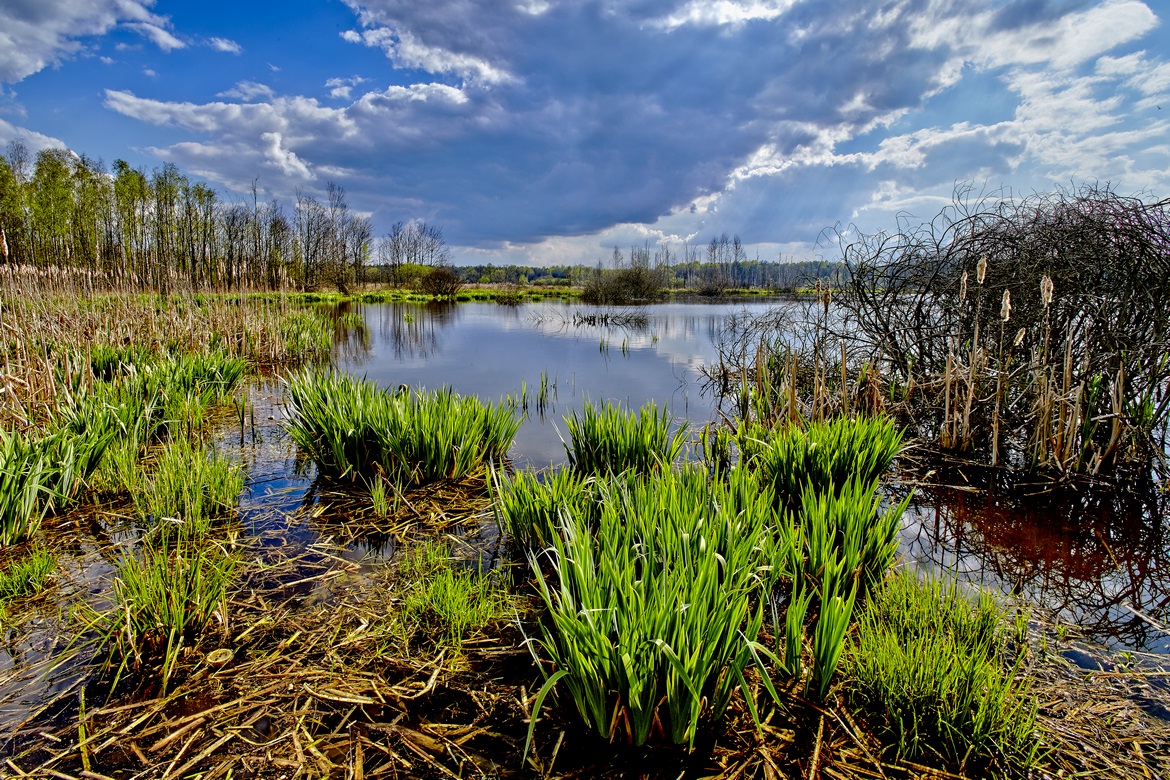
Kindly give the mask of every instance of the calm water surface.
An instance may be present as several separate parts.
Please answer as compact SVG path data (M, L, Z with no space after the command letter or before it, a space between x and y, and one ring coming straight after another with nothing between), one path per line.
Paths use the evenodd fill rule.
M701 367L717 362L716 335L731 316L758 314L785 303L755 301L741 304L670 303L637 309L595 309L561 302L533 303L512 307L489 303L428 306L409 304L369 305L359 308L366 320L365 334L351 334L337 360L338 367L392 387L402 384L429 388L449 386L461 393L492 400L527 389L528 414L510 451L516 466L546 467L566 459L560 435L567 437L563 417L589 403L613 402L634 408L651 401L667 406L676 417L698 428L715 417L715 399L703 394ZM574 322L579 314L621 317L638 321L624 326ZM543 374L548 386L548 406L543 411L537 408Z

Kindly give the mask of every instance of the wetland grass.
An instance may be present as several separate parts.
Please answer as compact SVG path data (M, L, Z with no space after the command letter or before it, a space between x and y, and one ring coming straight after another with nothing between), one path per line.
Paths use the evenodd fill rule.
M785 540L775 538L771 496L745 471L732 472L727 481L710 481L704 470L664 470L648 478L632 475L613 477L597 484L596 513L569 505L560 507L556 532L546 553L552 574L545 576L537 553L531 555L541 597L548 611L533 651L558 671L547 679L542 695L561 683L589 728L608 740L620 739L639 746L658 738L693 748L700 725L722 717L752 658L750 647L764 622L760 596L779 575L772 562L786 559Z
M46 514L66 506L74 500L85 481L96 468L112 437L112 432L86 432L78 434L63 428L39 438L0 429L0 547L15 544L34 536Z
M1026 776L1040 758L1036 731L1037 705L1027 682L1018 680L1019 666L1011 660L1007 639L1011 622L992 598L984 593L974 600L961 593L955 584L943 585L936 581L919 582L913 574L904 571L890 578L861 611L858 628L846 659L848 695L897 759L937 758L962 773L970 771L999 776Z
M890 416L854 417L841 416L810 422L804 427L785 425L772 429L756 424L741 425L737 438L746 466L759 471L764 481L771 485L778 500L785 506L794 507L799 505L806 490L810 488L818 494L838 491L852 479L873 485L888 468L902 447L903 435Z
M590 507L596 506L592 491L595 478L583 476L572 469L559 469L541 474L523 470L508 475L498 469L492 477L493 508L497 522L518 546L528 549L543 549L549 545L557 532L560 511L588 513Z
M587 403L581 411L565 418L570 437L566 449L569 466L583 474L617 473L629 470L644 474L669 469L680 456L686 443L687 426L685 422L675 427L668 410L664 408L660 411L654 402L641 407L636 413L608 403L599 408Z
M0 624L2 621L4 608L9 602L39 593L46 585L57 564L56 556L45 550L34 550L28 554L6 563L0 571Z
M166 441L158 452L154 462L153 471L143 478L139 489L132 494L135 509L142 520L154 523L177 523L185 527L191 536L205 536L213 518L234 511L245 482L242 467L217 452L211 451L185 437Z
M514 614L513 600L499 572L479 572L453 563L448 545L437 542L425 542L409 549L400 564L398 574L405 589L398 611L406 635L412 638L421 637L436 646L448 648L461 653L464 642L482 635L489 626L509 620Z
M503 459L518 428L519 420L511 405L485 403L476 398L461 396L450 390L387 393L372 382L333 372L307 371L292 375L287 381L290 437L315 461L323 474L335 479L367 479L376 474L383 475L401 489L438 480L460 480L483 471L489 462Z
M238 553L217 542L190 539L185 532L164 527L162 532L145 545L140 555L128 554L119 565L113 588L115 606L105 613L93 616L91 624L98 632L110 666L116 665L115 683L127 669L139 671L156 662L159 666L161 683L164 690L177 669L185 649L192 648L212 625L218 623L226 635L228 617L227 594L240 561Z

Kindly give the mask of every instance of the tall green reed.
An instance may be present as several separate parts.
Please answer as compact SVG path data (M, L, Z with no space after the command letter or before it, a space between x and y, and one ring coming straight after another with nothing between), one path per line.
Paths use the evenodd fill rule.
M570 437L566 447L569 465L580 473L589 474L617 473L628 470L645 473L667 469L679 458L686 443L687 424L683 423L672 430L673 421L666 407L659 412L656 403L650 402L634 413L608 403L599 408L587 403L581 411L565 418Z
M97 467L112 437L112 432L89 431L77 433L67 430L57 430L39 438L0 430L0 546L15 544L34 535L46 514L61 509L75 499L85 481Z
M234 511L245 480L241 466L219 453L205 450L203 446L184 438L167 441L158 453L152 470L132 495L135 508L141 519L154 523L164 522L183 525L190 536L205 536L213 517Z
M841 416L824 421L811 422L803 429L795 425L785 425L774 430L755 424L741 426L737 439L746 465L760 472L763 479L770 484L782 505L794 508L799 505L806 488L811 488L821 494L840 489L852 479L871 484L886 471L901 448L903 434L889 416L880 416L852 418Z
M630 474L601 480L596 486L595 507L562 504L547 557L552 573L545 577L535 552L532 559L541 595L549 613L535 647L560 670L548 679L541 696L557 683L563 684L587 725L608 740L620 737L640 746L657 736L692 747L701 723L722 716L752 657L751 646L763 625L762 598L779 574L772 562L787 560L786 543L773 531L771 497L749 473L733 471L726 481L710 481L704 470L689 468L682 471L663 470L649 477Z
M493 507L497 522L517 545L530 549L541 549L550 544L559 527L559 515L562 510L576 512L596 523L596 512L589 511L597 506L592 486L597 479L584 476L572 469L559 469L543 474L524 471L508 474L501 470L494 472L492 481Z
M113 588L115 606L106 613L94 616L92 624L97 630L108 655L107 664L116 666L115 681L128 669L138 670L155 663L159 664L161 680L164 690L176 671L185 649L193 647L218 617L225 629L228 614L227 593L239 564L239 554L222 543L190 539L182 530L173 530L164 525L163 531L146 544L138 555L129 552L119 565Z
M473 397L463 397L449 389L427 392L386 392L371 382L334 372L302 371L287 378L289 419L288 430L291 437L317 464L322 473L337 479L369 478L381 473L401 488L443 479L459 480L482 470L490 461L503 459L520 424L514 409L508 405L484 403Z

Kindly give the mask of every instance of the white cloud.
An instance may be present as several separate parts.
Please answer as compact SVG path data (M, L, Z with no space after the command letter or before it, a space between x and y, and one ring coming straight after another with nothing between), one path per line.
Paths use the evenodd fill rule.
M270 98L274 97L274 92L270 87L264 84L252 81L240 81L233 88L217 93L217 97L232 98L238 99L246 101L251 101L257 98Z
M500 84L515 81L515 77L506 70L475 56L425 44L409 31L388 26L380 26L360 32L350 30L342 33L342 39L352 43L360 43L373 48L380 48L396 67L419 69L435 74L450 74L487 84Z
M66 148L65 143L54 137L48 136L22 127L16 126L0 118L0 147L5 147L14 140L22 143L34 154L42 149L49 148Z
M1000 6L975 7L968 13L923 13L911 27L916 44L924 48L951 47L963 59L985 67L1002 67L1016 65L1043 65L1059 69L1067 69L1091 60L1121 44L1141 38L1157 26L1159 20L1146 4L1138 0L1108 0L1083 11L1063 14L1054 19L1045 17L1024 21L1014 26L1006 26L999 15L1012 8ZM953 0L931 0L936 10L950 9Z
M166 52L186 48L187 44L165 28L160 23L152 22L140 22L128 23L123 26L136 32Z
M220 52L234 54L238 55L242 53L243 47L235 41L230 39L219 37L213 37L208 40L208 45L215 50Z
M282 135L278 132L268 132L260 134L261 147L266 159L278 168L283 174L297 179L308 180L315 178L309 168L295 153L282 145Z
M740 25L753 21L771 21L780 17L801 0L752 0L745 2L741 0L690 0L683 7L672 12L663 18L653 21L654 25L669 30L689 25L700 26L713 26Z
M330 91L330 97L344 99L350 99L352 88L369 80L359 76L345 78L332 78L327 80L325 85Z
M15 83L45 68L77 54L84 49L86 37L104 35L120 23L148 25L165 33L166 18L150 13L155 0L20 0L0 4L0 82Z

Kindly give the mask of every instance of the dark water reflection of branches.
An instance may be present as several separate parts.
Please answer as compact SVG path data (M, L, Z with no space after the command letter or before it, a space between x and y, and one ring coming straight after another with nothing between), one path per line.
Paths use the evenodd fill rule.
M440 353L442 332L458 321L461 315L458 305L450 302L436 302L427 304L395 303L363 307L367 328L376 328L380 344L390 344L396 360L433 357ZM351 366L359 365L364 361L351 359Z
M1164 492L1090 493L1069 490L1035 495L984 493L948 488L919 488L906 518L902 539L903 553L921 564L969 581L1000 588L1054 612L1060 621L1076 624L1106 644L1170 654L1170 635L1136 614L1136 610L1165 629L1170 621L1170 546L1165 519L1170 508L1170 496Z

